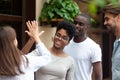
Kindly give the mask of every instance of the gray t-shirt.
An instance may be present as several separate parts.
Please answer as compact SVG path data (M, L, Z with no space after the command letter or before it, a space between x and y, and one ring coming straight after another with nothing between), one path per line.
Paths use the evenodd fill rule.
M60 57L52 55L52 62L49 64L40 68L38 72L37 70L36 76L36 80L73 80L74 68L74 61L72 57L69 56L67 57L62 58L64 57Z

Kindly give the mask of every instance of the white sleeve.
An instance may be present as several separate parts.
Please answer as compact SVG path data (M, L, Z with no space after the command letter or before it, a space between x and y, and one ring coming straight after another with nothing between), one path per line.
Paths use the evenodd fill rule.
M45 56L36 56L26 55L26 56L28 60L29 61L28 66L31 70L35 72L36 71L41 67L48 64L50 61L51 60L47 60L49 59Z
M34 50L27 54L28 55L38 56L39 54L39 56L44 55L45 55L47 54L45 53L49 53L46 55L49 55L50 55L50 53L43 43L42 42L38 44L36 44L36 48Z
M101 49L99 45L96 46L92 49L92 53L91 58L92 63L100 61L102 61L102 54Z
M38 44L36 46L36 50L33 51L29 54L25 56L28 58L29 63L29 67L34 71L38 70L41 66L43 66L47 64L51 61L51 56L49 50L45 47L43 43ZM37 54L39 55L34 55L34 56L30 54Z

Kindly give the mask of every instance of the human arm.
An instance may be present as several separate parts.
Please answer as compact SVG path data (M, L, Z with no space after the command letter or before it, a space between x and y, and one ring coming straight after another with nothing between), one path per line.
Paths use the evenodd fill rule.
M25 55L25 57L26 55L29 61L29 67L34 71L36 71L41 67L49 63L50 63L51 59L51 55L49 51L44 45L43 43L40 43L36 45L36 49L29 53L30 54Z
M43 53L41 55L47 54L46 53L46 51L49 51L47 49L41 41L39 37L40 36L45 32L43 31L42 30L39 34L38 26L38 23L35 21L30 21L26 22L26 23L29 31L24 31L32 38L32 42L34 40L36 44L36 47L40 53L38 54ZM41 47L37 44L40 44L41 42L43 46ZM38 45L38 46L37 47L37 45Z
M29 39L25 45L22 49L22 52L25 54L27 54L30 50L34 43L34 40L31 38L29 38Z
M102 62L101 61L93 63L93 71L95 80L102 80Z
M30 21L26 22L26 23L29 31L26 31L29 36L34 39L34 40L36 44L36 49L34 51L30 52L31 53L26 55L29 61L31 69L34 71L35 71L41 67L42 66L48 64L51 60L51 56L49 51L44 45L41 41L39 37L43 32L43 31L40 33L39 34L38 27L38 23L35 21ZM29 54L35 54L33 53L37 54L39 55L33 55L35 56Z
M67 72L66 76L66 80L73 80L74 78L74 71L75 67L74 64L75 66L74 61L70 62L72 63L68 71Z
M28 22L26 22L27 27L28 27L29 31L27 31L27 30L25 31L29 35L30 38L29 39L23 48L22 48L22 51L24 54L27 54L30 50L33 45L35 43L35 41L33 37L34 35L32 35L33 33L30 33L29 31L32 31L33 32L37 31L38 34L37 34L37 36L40 36L44 32L38 33L38 29L37 28L38 28L38 23L36 21L28 21ZM34 29L34 28L36 28ZM34 30L36 30L34 31ZM38 37L38 38L40 38ZM35 26L35 27L34 27Z
M24 54L27 54L30 50L33 45L35 41L35 37L39 38L40 34L38 34L38 23L36 21L28 21L28 22L26 22L27 27L28 27L29 31L26 30L25 32L28 34L30 38L29 39L23 48L22 48L22 51ZM36 33L30 33L30 30L31 32L35 32L36 31ZM37 35L35 36L35 34ZM37 34L36 33L37 33ZM39 35L39 36L38 35ZM39 39L38 40L39 40Z
M28 34L30 38L29 39L23 48L22 47L22 51L25 55L26 54L28 53L35 42L33 38L32 39L31 35ZM30 21L32 22L29 21L27 22L26 23L27 27L30 26L38 26L38 23L35 21ZM39 36L41 36L41 35L43 32L43 30L40 34L39 32Z
M28 28L29 29L25 31L32 39L33 37L33 41L34 40L36 44L40 43L41 41L39 37L41 35L45 32L43 31L42 30L39 34L38 25L37 21L29 21L27 22L26 23Z
M98 45L96 46L95 47L93 51L92 60L93 69L94 77L95 80L102 80L102 76L103 78L102 73L102 54L101 49L99 45Z

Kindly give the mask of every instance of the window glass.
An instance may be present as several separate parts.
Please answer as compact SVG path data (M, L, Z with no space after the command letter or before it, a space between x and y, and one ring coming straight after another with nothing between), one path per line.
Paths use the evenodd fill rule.
M22 0L0 0L0 14L4 14L17 15L21 15L22 13L21 9L22 5L21 7Z

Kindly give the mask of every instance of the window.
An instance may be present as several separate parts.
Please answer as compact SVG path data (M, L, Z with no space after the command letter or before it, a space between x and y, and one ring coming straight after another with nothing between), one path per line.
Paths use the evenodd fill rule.
M22 15L22 10L21 12L22 8L21 10L22 6L21 3L22 5L22 1L20 0L0 0L0 14L4 14L15 15Z

